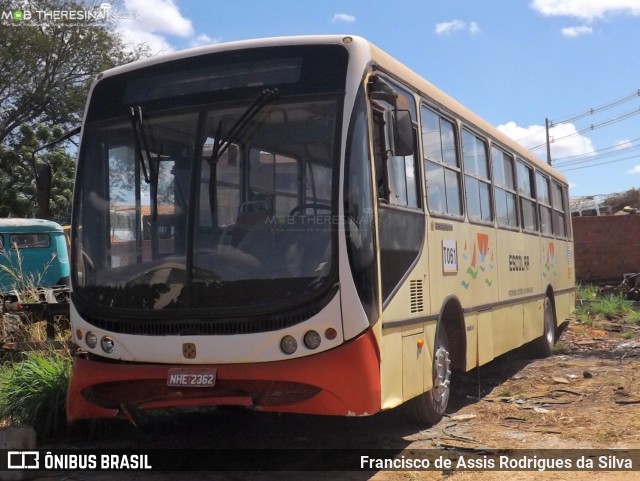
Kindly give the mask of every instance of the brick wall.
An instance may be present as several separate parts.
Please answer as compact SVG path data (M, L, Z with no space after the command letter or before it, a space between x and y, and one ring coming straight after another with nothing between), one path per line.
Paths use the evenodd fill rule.
M575 261L576 277L578 281L621 281L624 273L633 273L640 272L640 215L621 215L617 216L583 217L572 218L575 247Z

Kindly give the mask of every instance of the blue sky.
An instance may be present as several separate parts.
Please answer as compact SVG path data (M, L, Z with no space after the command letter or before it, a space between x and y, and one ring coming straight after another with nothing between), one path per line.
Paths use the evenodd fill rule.
M146 42L154 53L185 49L193 46L267 36L347 33L367 38L496 126L529 148L544 144L544 118L552 120L552 154L555 164L569 179L572 196L607 194L640 187L640 63L637 59L640 46L640 0L436 0L370 1L340 0L309 1L299 0L222 1L172 0L127 0L121 5L122 17L119 28L129 43ZM546 160L546 152L543 147L535 152ZM592 108L595 112L573 120L578 114L587 113Z

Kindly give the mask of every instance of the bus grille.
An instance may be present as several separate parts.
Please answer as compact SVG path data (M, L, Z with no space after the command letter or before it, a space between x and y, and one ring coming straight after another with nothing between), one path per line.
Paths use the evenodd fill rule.
M305 321L320 311L315 307L294 314L269 318L251 319L196 320L172 320L168 321L158 320L111 320L92 317L88 319L92 325L105 330L125 334L162 336L175 335L226 335L260 333L283 329Z
M410 301L411 313L422 312L424 309L424 304L423 281L421 280L410 280Z
M107 408L118 408L121 404L138 406L159 401L175 401L178 406L181 401L202 399L203 401L213 398L220 399L220 404L224 404L224 398L250 398L254 406L287 406L305 401L316 395L321 389L310 385L285 381L229 380L218 380L215 386L204 388L179 388L166 386L166 380L149 380L121 381L98 384L86 389L83 393L84 397L94 404Z
M115 333L138 335L164 336L211 335L226 335L249 334L276 331L287 328L305 321L319 313L334 297L338 290L337 284L319 299L301 308L284 313L262 315L253 317L230 317L214 319L191 318L182 320L178 319L137 318L123 311L118 313L119 318L106 318L93 312L89 314L75 298L74 302L81 316L88 322L98 328Z

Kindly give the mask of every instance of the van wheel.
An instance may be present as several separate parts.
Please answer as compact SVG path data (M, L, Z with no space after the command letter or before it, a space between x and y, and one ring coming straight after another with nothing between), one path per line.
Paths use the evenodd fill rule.
M534 341L534 352L537 357L543 358L551 356L555 341L555 332L556 328L555 321L555 317L551 301L549 297L545 297L543 309L543 316L544 330L543 335Z
M432 372L432 389L410 400L407 404L412 418L420 423L425 423L431 425L438 423L442 418L446 410L450 396L451 386L451 372L450 367L451 363L448 339L444 328L438 326L435 343Z

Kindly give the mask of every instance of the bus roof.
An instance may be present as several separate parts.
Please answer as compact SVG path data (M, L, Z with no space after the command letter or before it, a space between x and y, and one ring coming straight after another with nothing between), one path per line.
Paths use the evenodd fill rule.
M6 219L0 219L0 233L18 233L41 232L63 232L62 226L55 222L47 220L41 219L4 218Z
M533 164L540 170L546 172L566 184L567 180L564 176L551 167L530 151L526 149L488 122L467 108L384 51L369 42L373 61L384 70L411 85L442 108L489 136L522 158L526 159Z
M540 170L567 184L565 177L491 124L467 108L384 51L364 38L350 35L308 35L304 36L289 36L244 40L210 45L188 49L137 61L105 71L98 76L99 79L154 65L190 57L225 51L274 46L326 44L336 44L343 45L351 50L356 49L360 54L368 58L388 73L404 81L432 100L440 107L474 127L501 144L518 156L527 160Z

